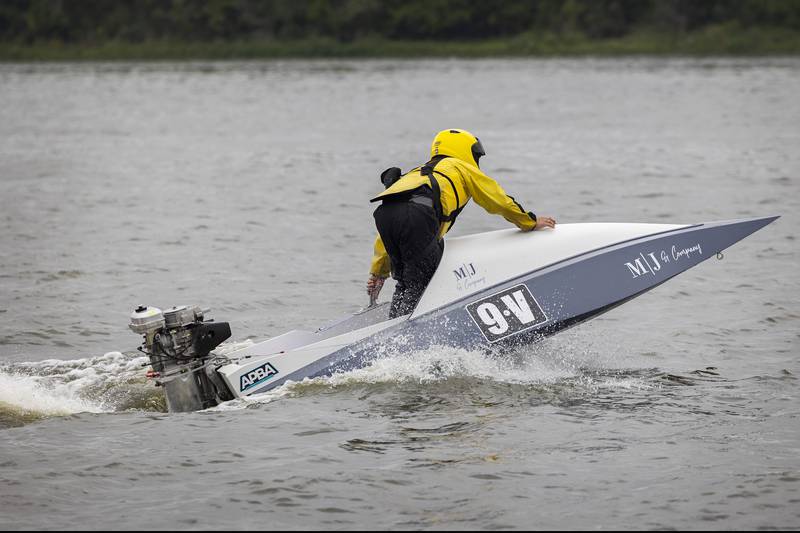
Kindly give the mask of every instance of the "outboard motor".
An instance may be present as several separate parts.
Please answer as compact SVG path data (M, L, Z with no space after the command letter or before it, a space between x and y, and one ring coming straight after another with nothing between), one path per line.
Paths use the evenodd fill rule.
M144 345L139 349L148 355L154 371L157 385L164 387L169 412L184 412L200 410L215 406L222 401L232 400L233 396L210 364L213 358L209 353L232 335L228 322L204 321L204 311L196 306L177 306L165 311L154 307L140 306L132 313L129 326L134 332L144 335Z

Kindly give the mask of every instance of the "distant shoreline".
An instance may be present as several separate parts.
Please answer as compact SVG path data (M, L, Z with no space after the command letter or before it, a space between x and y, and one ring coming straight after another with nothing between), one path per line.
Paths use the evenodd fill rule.
M800 32L776 28L756 28L742 29L736 26L722 25L709 27L693 33L675 34L640 32L613 39L593 40L579 34L524 34L509 38L477 41L403 41L379 39L362 39L347 43L321 38L286 41L264 40L201 42L158 41L137 43L111 42L91 44L36 43L29 45L0 42L0 62L66 61L163 60L222 60L300 58L415 58L438 57L488 58L495 57L615 56L753 56L800 55Z

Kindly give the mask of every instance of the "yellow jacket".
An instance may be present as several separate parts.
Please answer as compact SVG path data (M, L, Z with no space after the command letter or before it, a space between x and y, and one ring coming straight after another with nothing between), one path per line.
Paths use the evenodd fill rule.
M536 224L535 216L525 211L512 197L507 195L500 185L476 166L453 157L446 157L437 163L432 177L439 185L442 210L444 217L463 208L471 198L488 212L492 214L498 214L524 231L533 230ZM377 201L393 195L409 192L423 185L430 185L429 176L423 174L420 167L407 173L390 187L370 201ZM379 234L375 241L370 273L382 277L388 277L391 270L390 260ZM439 238L443 238L455 220L441 223Z

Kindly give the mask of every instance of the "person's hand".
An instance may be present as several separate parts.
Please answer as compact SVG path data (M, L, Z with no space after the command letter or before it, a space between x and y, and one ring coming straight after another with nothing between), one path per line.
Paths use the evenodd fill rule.
M366 288L371 302L375 302L384 284L386 278L371 274L368 280Z
M541 216L537 218L537 223L533 229L535 230L539 230L547 228L551 228L551 229L555 227L556 223L555 219L547 216Z

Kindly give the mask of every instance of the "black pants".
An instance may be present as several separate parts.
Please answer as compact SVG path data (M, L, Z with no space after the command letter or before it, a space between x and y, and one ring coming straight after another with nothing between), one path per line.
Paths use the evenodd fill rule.
M410 313L416 306L439 264L443 251L443 241L438 240L439 224L433 209L416 203L401 201L391 202L386 201L373 212L377 228L391 261L393 275L397 283L390 310L390 318Z

